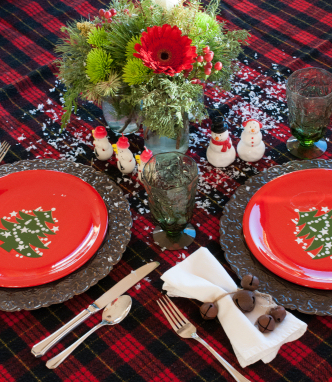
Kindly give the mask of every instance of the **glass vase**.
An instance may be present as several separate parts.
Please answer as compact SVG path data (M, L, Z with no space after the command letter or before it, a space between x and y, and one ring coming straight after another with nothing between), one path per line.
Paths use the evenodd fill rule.
M169 138L164 136L161 136L146 126L143 125L144 137L144 144L148 149L152 151L154 155L161 153L170 152L179 152L184 154L188 150L189 144L189 121L188 114L183 114L183 127L180 132L178 136L173 138Z
M122 98L122 94L120 94L113 97L109 97L102 102L102 109L105 120L108 126L115 134L119 135L123 133L125 135L133 133L137 131L139 127L138 116L137 109L134 108L126 103L121 102Z

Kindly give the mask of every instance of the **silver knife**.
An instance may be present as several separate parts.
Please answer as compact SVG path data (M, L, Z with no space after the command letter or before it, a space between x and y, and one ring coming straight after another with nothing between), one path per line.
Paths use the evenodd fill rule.
M105 307L109 303L113 301L137 283L160 265L160 263L155 261L145 265L132 272L107 291L86 309L62 327L52 334L33 346L31 351L34 356L41 357L71 331L92 315Z

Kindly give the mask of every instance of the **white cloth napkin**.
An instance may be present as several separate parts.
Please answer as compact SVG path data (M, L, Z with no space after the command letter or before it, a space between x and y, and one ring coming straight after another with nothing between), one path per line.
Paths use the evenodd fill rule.
M274 359L283 344L297 339L303 335L307 328L306 324L288 312L283 322L277 324L273 332L262 334L254 324L260 315L265 314L266 308L259 306L266 303L266 299L257 296L255 309L249 313L243 314L235 305L232 299L232 295L227 295L217 302L218 308L218 318L230 341L241 367L245 367L260 360L267 363ZM162 275L161 279L165 282L163 288L169 296L192 298L205 302L212 302L225 292L233 292L237 290L237 286L220 263L216 259L206 248L201 248Z

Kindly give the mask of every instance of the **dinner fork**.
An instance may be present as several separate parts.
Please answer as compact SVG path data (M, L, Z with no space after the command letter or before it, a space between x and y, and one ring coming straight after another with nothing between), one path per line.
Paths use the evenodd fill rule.
M1 143L0 150L0 162L1 162L7 153L9 149L11 146L5 141Z
M217 359L234 378L238 382L251 382L241 374L224 359L209 345L202 339L197 335L195 326L189 322L186 318L175 305L168 296L163 299L156 300L159 306L166 317L166 318L174 330L180 337L185 338L192 338L196 340L205 346Z

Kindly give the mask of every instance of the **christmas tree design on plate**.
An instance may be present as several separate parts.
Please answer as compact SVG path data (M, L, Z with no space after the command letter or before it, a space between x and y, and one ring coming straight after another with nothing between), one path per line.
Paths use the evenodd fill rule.
M16 218L16 222L7 221L6 218L1 218L1 223L6 229L0 228L0 241L3 241L0 247L9 253L12 249L24 256L34 258L39 258L44 254L38 249L48 249L48 245L50 242L44 244L41 239L46 238L47 241L47 235L55 235L59 227L53 227L51 230L46 224L46 222L54 224L55 222L52 216L52 210L48 211L34 210L32 211L34 215L26 213L22 211L9 213ZM19 217L15 216L19 213Z
M304 225L304 227L298 232L299 228L297 228L297 235L298 239L295 240L300 244L304 240L308 240L313 239L309 247L305 249L314 260L321 259L332 255L332 226L331 221L332 211L327 207L322 207L321 211L325 213L317 216L318 212L318 209L312 209L309 211L301 212L298 210L294 210L299 213L299 218L297 223L297 227ZM310 252L320 248L319 252L315 256ZM298 238L306 235L305 239ZM303 245L306 247L306 244Z

